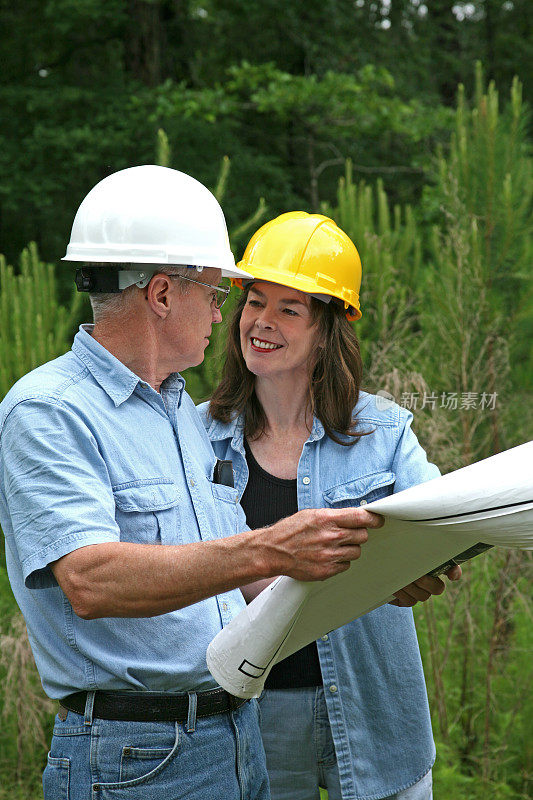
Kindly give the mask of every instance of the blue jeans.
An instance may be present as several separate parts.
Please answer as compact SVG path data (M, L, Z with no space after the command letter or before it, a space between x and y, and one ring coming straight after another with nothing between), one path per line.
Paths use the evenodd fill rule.
M304 689L288 690L266 690L259 699L261 731L265 748L272 800L319 800L319 787L327 789L329 800L343 800L333 741L322 687ZM384 800L432 800L432 776L430 771L414 785L396 794L387 796Z
M47 765L43 775L44 800L270 800L264 754L259 730L257 705L255 701L247 702L234 712L196 719L192 702L187 723L128 722L93 719L89 694L85 716L69 711L65 720L57 716Z

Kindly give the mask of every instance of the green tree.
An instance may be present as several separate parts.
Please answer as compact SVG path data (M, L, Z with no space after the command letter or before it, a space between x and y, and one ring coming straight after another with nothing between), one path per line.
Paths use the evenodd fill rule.
M16 380L39 365L66 352L70 347L73 330L79 319L83 297L75 291L72 292L68 307L59 303L53 264L45 264L40 259L35 244L30 244L20 257L20 271L16 273L12 266L7 265L4 257L0 255L0 399L4 396Z
M498 396L497 407L477 410L464 408L457 415L457 438L462 441L465 463L509 447L530 435L531 427L516 401L531 385L533 363L530 345L524 339L524 332L531 329L531 266L532 239L531 204L533 193L532 164L525 133L526 116L519 80L513 81L509 105L501 112L497 90L493 83L483 92L481 70L478 66L474 105L470 109L461 90L459 96L455 130L448 155L439 157L437 184L426 192L424 208L432 210L438 221L431 238L430 266L426 273L424 313L421 324L428 347L427 361L430 380L444 389L462 393L475 392ZM447 353L445 361L437 366L432 356L436 347Z
M271 163L281 165L299 206L317 210L322 199L333 196L337 179L347 157L353 157L354 168L363 173L394 175L394 193L414 195L424 176L423 153L428 161L431 144L443 138L451 122L451 114L441 107L427 107L415 100L405 102L396 92L393 77L387 70L369 65L354 74L327 72L323 75L295 75L280 70L272 63L258 65L244 61L229 68L226 81L217 84L209 90L192 88L168 81L158 89L154 118L170 132L175 121L184 117L196 123L200 120L219 126L229 125L238 137L240 146L265 155Z
M531 159L525 133L526 117L519 80L514 80L509 103L502 111L493 82L485 92L478 66L475 97L471 107L460 90L455 130L449 151L439 159L435 186L426 191L424 206L437 219L431 239L420 321L426 349L423 369L431 385L457 393L460 402L450 418L451 434L460 445L461 463L469 463L531 438L531 417L523 412L531 404L532 364L530 342L524 342L524 331L531 330L531 214L532 184ZM426 653L432 678L431 690L439 734L446 751L442 774L444 794L467 792L471 797L527 797L529 790L527 743L531 736L531 665L527 653L532 644L526 622L531 610L527 589L528 559L525 553L508 552L481 559L465 572L460 593L450 592L439 611L431 606L423 610L427 631Z

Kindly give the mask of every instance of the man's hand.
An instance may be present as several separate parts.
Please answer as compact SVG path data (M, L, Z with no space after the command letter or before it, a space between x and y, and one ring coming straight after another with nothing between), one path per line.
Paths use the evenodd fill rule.
M389 602L393 605L401 607L408 607L413 606L418 602L423 602L429 599L433 595L439 595L443 593L445 589L445 585L441 578L425 575L402 589L394 593L395 600ZM461 566L457 565L450 569L445 573L449 580L456 581L460 579L462 575Z
M358 507L345 509L306 509L286 518L271 526L254 532L262 537L258 542L264 549L264 556L267 560L266 574L277 575L284 574L303 581L323 580L348 569L351 561L358 559L361 554L361 545L365 543L368 537L367 528L380 528L383 524L383 518Z

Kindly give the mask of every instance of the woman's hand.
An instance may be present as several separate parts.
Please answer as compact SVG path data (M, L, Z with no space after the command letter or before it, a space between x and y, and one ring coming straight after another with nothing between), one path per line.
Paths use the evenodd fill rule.
M413 606L418 602L424 602L434 595L439 595L443 593L445 589L445 584L440 578L429 575L425 575L405 587L394 593L395 600L389 602L393 605L401 607L409 607ZM445 573L449 580L454 581L461 580L462 572L460 565L456 565L450 569Z

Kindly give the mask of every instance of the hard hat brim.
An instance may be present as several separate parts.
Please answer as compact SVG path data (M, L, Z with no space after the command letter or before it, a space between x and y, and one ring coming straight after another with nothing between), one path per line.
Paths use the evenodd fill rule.
M362 315L359 305L359 296L357 292L345 289L337 290L339 289L332 290L328 285L328 281L327 276L317 276L313 277L293 275L289 276L285 273L278 272L271 268L256 271L253 277L255 281L265 281L296 289L310 295L318 293L326 294L343 302L349 315L349 319L353 321L359 319ZM237 283L242 290L242 284Z
M237 278L250 279L254 277L251 274L235 266L230 268L222 268L222 277L233 278Z
M125 261L123 253L117 247L117 253L110 251L109 247L98 251L95 247L85 248L69 245L66 255L60 260L68 262L78 262L98 264L124 264L124 268L132 264L150 266L154 265L167 266L193 266L220 269L223 277L232 278L252 278L251 274L235 266L233 259L228 258L225 264L220 264L219 260L208 263L212 259L198 259L185 256L181 258L169 257L168 251L151 249L130 251Z

